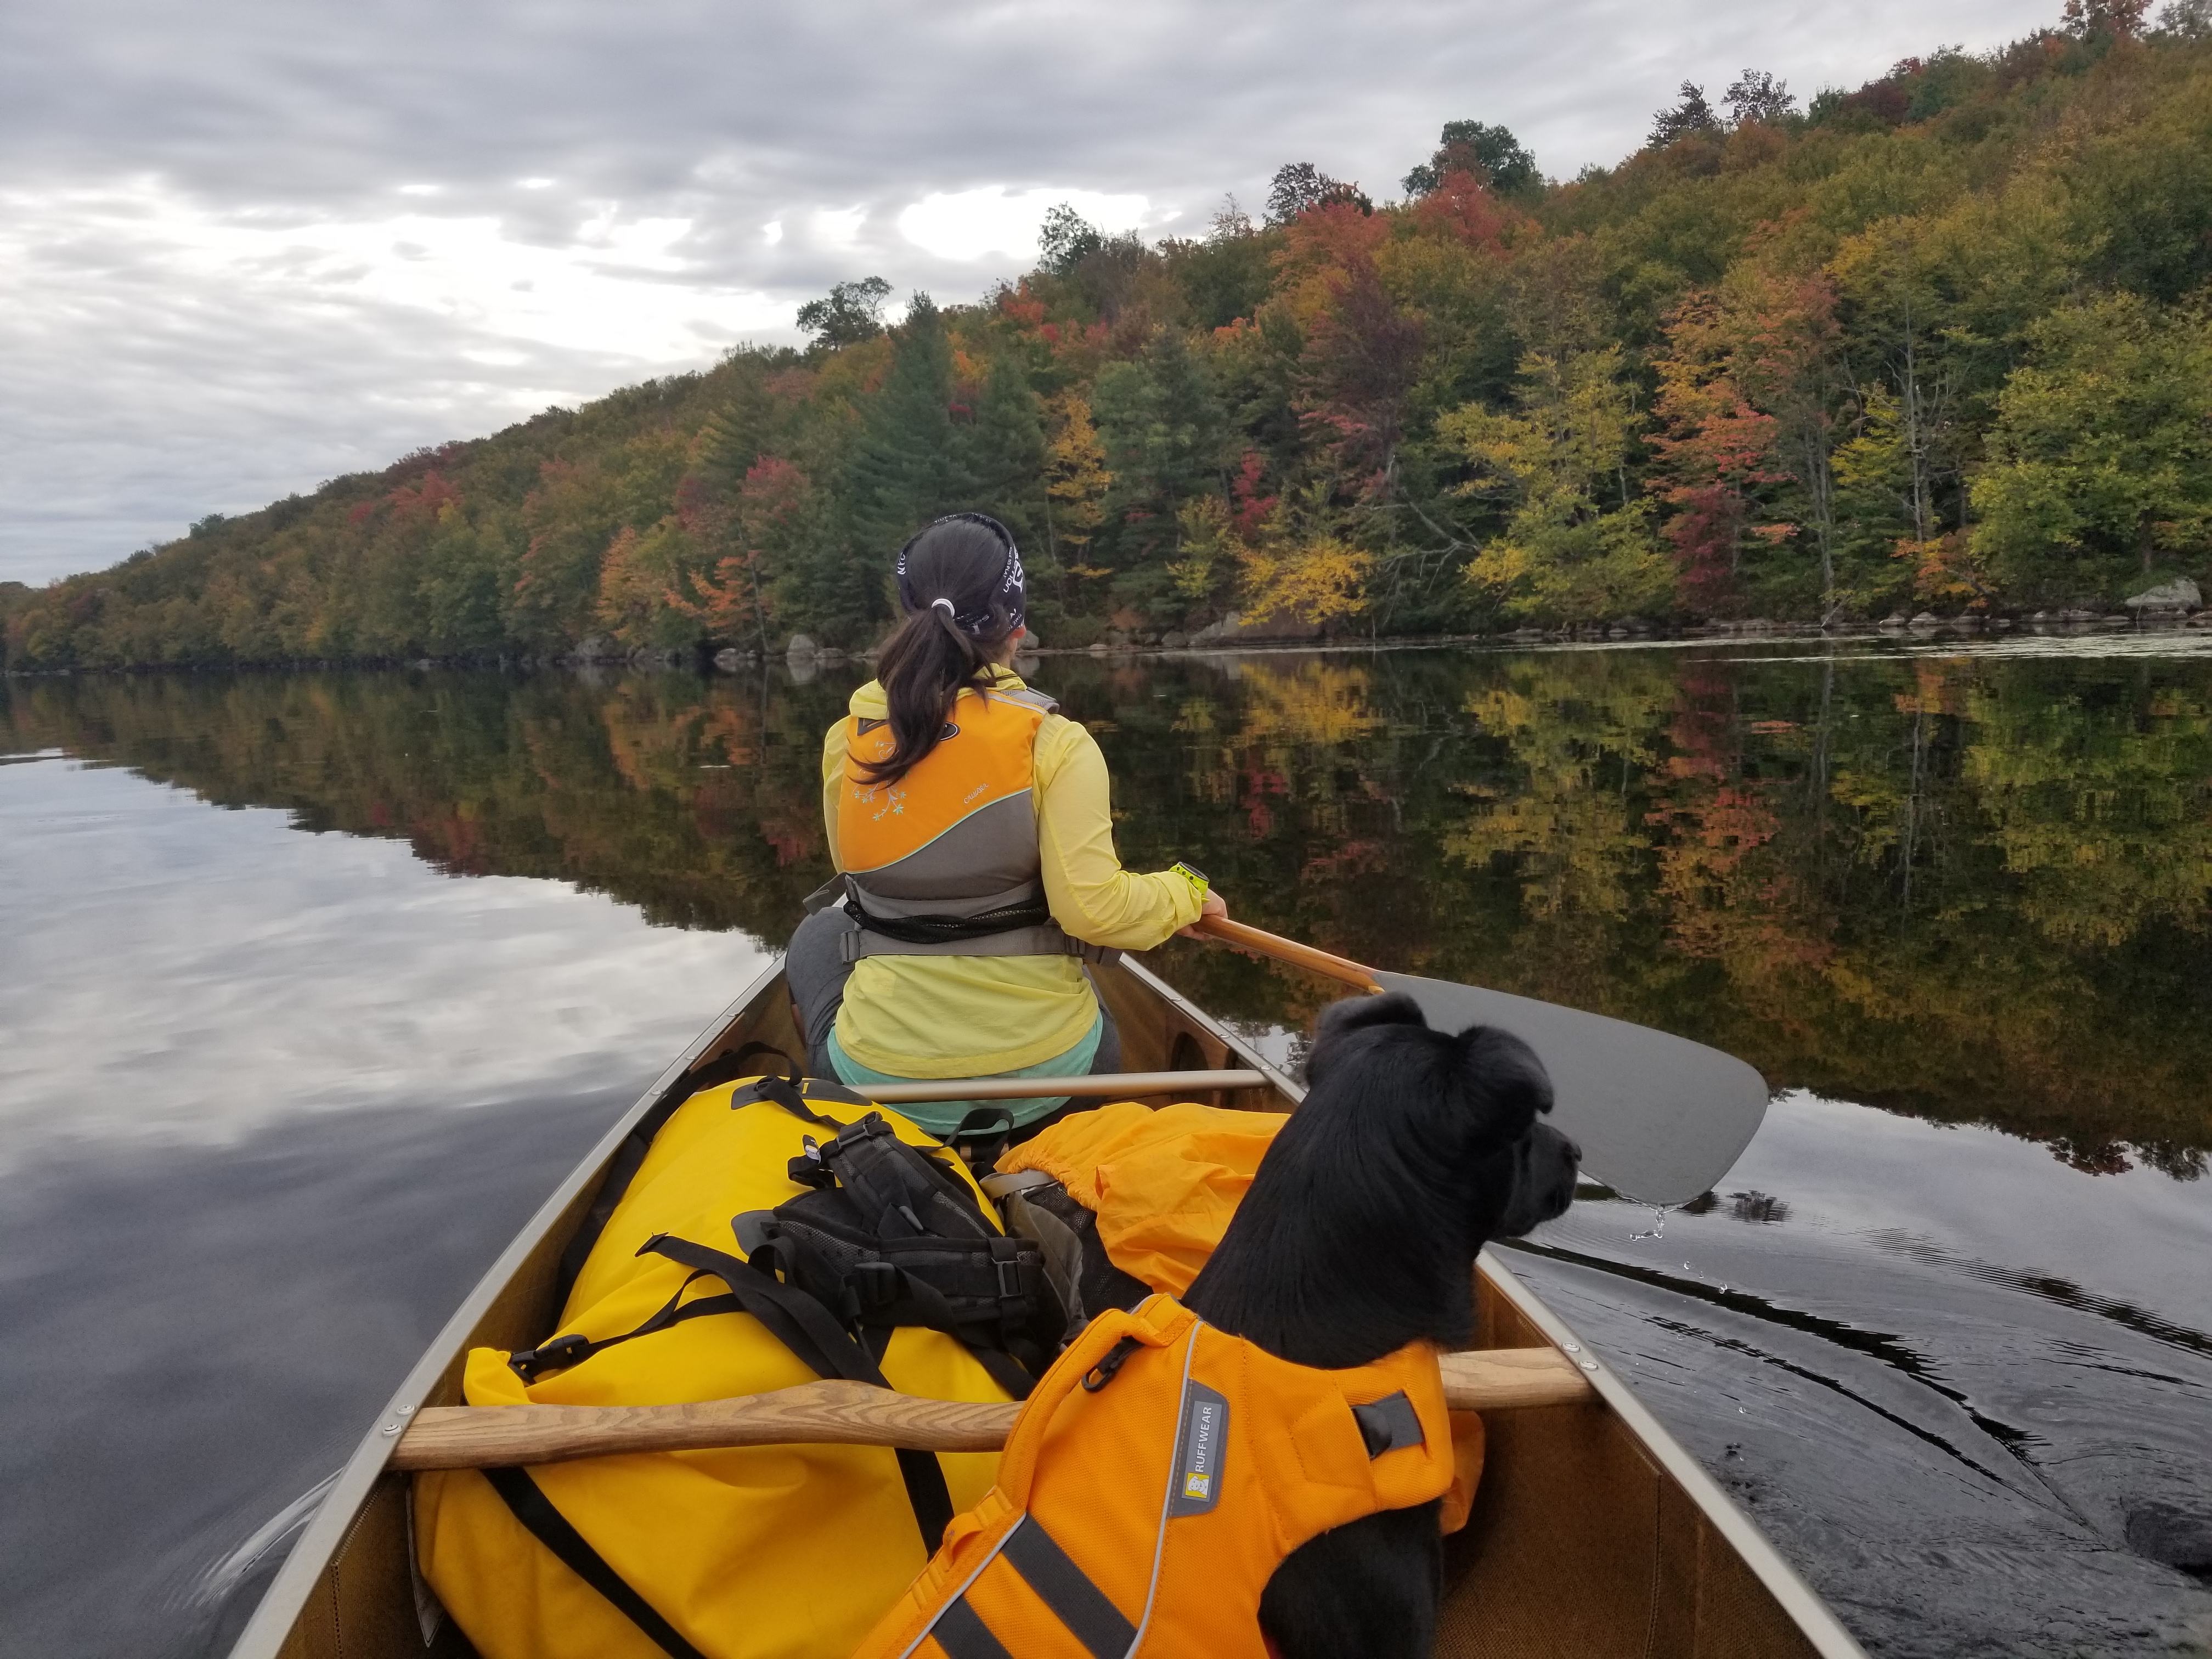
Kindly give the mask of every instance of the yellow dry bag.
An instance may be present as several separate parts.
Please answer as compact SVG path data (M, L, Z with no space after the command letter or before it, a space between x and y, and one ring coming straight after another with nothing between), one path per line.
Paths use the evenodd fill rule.
M463 1378L467 1403L608 1406L692 1402L763 1392L842 1375L933 1398L1000 1401L1026 1394L1029 1370L1041 1371L1056 1347L1059 1316L1034 1244L1006 1237L963 1167L920 1128L836 1085L763 1079L708 1089L685 1100L647 1139L580 1266L553 1339L522 1353L472 1350ZM822 1443L595 1457L525 1469L440 1472L417 1477L413 1520L423 1577L484 1659L844 1659L922 1567L951 1515L980 1501L996 1473L996 1454L939 1455Z

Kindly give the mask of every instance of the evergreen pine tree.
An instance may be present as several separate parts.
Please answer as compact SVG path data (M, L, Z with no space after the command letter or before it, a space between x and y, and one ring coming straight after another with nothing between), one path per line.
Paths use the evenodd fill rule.
M1020 363L1009 354L994 359L972 422L956 429L961 481L967 492L968 505L996 516L1011 528L1025 550L1034 544L1044 551L1042 477L1046 450L1038 400Z
M898 336L890 369L879 390L863 408L861 430L853 453L847 483L855 553L880 562L890 557L927 519L958 507L962 477L951 415L953 350L940 313L926 294L917 294Z
M1124 570L1138 563L1156 562L1175 546L1178 511L1183 501L1201 493L1221 493L1229 426L1206 367L1179 330L1164 327L1156 332L1142 359L1108 365L1097 377L1093 409L1112 479L1095 562Z

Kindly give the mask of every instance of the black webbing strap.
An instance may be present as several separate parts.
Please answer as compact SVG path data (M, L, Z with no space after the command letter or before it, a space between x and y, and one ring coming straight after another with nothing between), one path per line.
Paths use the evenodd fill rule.
M766 1043L751 1041L733 1052L686 1072L674 1081L632 1128L610 1161L607 1174L578 1229L561 1253L554 1286L556 1307L564 1308L582 1267L643 1162L657 1134L680 1106L699 1091L744 1073L741 1068L756 1055L773 1055L781 1060L795 1082L799 1070L781 1050Z
M938 944L963 942L1015 930L1048 925L1053 920L1048 902L1041 893L1031 900L1000 907L971 916L921 915L902 917L883 917L869 912L853 897L848 896L842 908L861 929L908 944Z
M494 1468L482 1471L514 1517L556 1557L634 1623L647 1637L673 1659L706 1659L582 1537L521 1468Z
M819 1376L853 1380L889 1387L880 1370L819 1302L725 1252L664 1234L647 1239L638 1253L660 1255L697 1271L720 1278L743 1305L772 1334Z
M595 1340L574 1334L556 1337L531 1350L511 1352L507 1364L526 1385L534 1384L548 1371L568 1369L609 1348L698 1317L745 1311L744 1304L733 1295L705 1296L684 1304L684 1292L703 1274L694 1272L662 1307L632 1330Z
M1008 1352L963 1340L963 1346L999 1386L1014 1400L1025 1401L1035 1388L1036 1379Z
M963 1320L943 1293L922 1277L900 1270L894 1262L879 1261L860 1265L881 1270L900 1287L896 1298L883 1303L864 1303L858 1297L842 1310L860 1326L859 1336L869 1353L879 1362L897 1328L914 1328L933 1329L958 1342L1012 1400L1026 1400L1035 1387L1036 1378L1012 1352L975 1340L975 1329L983 1316ZM750 1250L746 1262L783 1292L799 1285L807 1303L823 1307L821 1296L803 1289L811 1279L817 1286L841 1281L849 1288L854 1280L831 1269L821 1254L788 1228ZM779 1268L787 1274L788 1282L776 1281L772 1275ZM946 1241L955 1249L961 1241Z
M805 1099L791 1081L773 1077L762 1077L750 1087L757 1099L771 1102L809 1124L840 1132L847 1126L840 1121L814 1112L805 1104ZM733 1098L732 1106L750 1103Z
M749 1313L819 1376L857 1381L888 1389L889 1383L872 1354L848 1334L818 1301L726 1253L662 1234L647 1242L639 1253L653 1253L722 1279ZM896 1449L895 1455L927 1553L934 1553L955 1513L942 1469L934 1454L909 1449Z

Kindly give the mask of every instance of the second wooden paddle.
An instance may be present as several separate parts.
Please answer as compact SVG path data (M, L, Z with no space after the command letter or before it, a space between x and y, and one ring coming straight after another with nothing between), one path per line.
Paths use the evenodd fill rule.
M405 1470L539 1464L591 1456L809 1443L886 1446L938 1451L984 1451L1001 1449L1020 1411L1019 1404L937 1401L895 1393L856 1382L825 1381L763 1395L692 1404L597 1407L531 1405L428 1408L420 1413L395 1446L391 1467ZM1455 1410L1495 1410L1580 1403L1595 1396L1574 1360L1550 1347L1449 1352L1440 1357L1447 1405Z

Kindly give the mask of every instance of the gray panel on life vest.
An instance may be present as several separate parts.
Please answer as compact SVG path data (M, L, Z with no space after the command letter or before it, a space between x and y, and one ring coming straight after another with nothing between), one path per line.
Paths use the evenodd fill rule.
M957 822L922 847L878 869L848 872L868 894L889 900L927 901L938 914L960 915L993 908L1007 901L999 896L1038 882L1042 870L1032 793L1026 790L996 799ZM887 904L878 914L894 914Z

